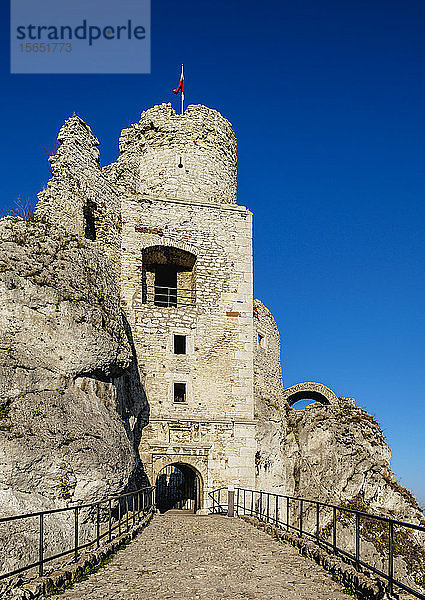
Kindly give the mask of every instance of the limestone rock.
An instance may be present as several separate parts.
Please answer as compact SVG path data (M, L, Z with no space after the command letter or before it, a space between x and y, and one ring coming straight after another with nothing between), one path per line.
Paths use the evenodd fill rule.
M298 384L284 391L281 377L279 332L270 312L257 299L254 306L256 345L254 372L255 409L257 421L257 489L344 506L424 526L425 518L413 494L397 483L390 465L391 453L378 422L350 398L338 397L327 387L317 383ZM425 545L423 535L401 529L395 539L395 561L397 576L413 587L425 588ZM386 570L388 535L386 525L370 521L361 531L362 557L382 570ZM349 550L354 540L354 518L344 517L341 512L338 517L338 542ZM315 531L315 508L306 504L304 526L306 530ZM332 512L323 508L320 519L320 527L331 535ZM304 410L295 410L291 405L301 398L320 400L309 405ZM293 506L293 525L298 527L297 502Z
M143 426L147 419L147 403L140 381L128 326L121 310L119 296L108 260L98 253L95 244L39 221L29 222L14 217L0 220L0 515L4 516L66 506L69 501L93 501L111 494L123 492L140 471L137 449ZM32 537L30 532L18 543L10 541L9 565L26 553L26 542ZM63 526L58 517L56 525L51 521L51 536ZM4 538L4 526L0 534Z
M415 522L423 521L423 516L417 503L412 494L397 484L390 465L391 453L381 429L375 418L356 405L353 399L338 397L321 383L300 384L284 391L281 377L279 332L272 316L262 303L256 300L254 310L256 339L256 350L254 363L258 453L257 458L257 479L265 490L276 489L286 494L332 502L348 501L361 493L366 507L386 515ZM303 410L296 410L290 405L300 397L322 399L309 405Z

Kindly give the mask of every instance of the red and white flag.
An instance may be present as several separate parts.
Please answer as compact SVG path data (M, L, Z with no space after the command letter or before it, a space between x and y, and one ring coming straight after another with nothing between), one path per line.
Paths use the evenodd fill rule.
M181 70L181 75L179 84L177 88L173 90L174 95L175 94L179 94L177 93L181 92L181 114L183 114L184 110L184 66L182 63Z
M183 64L182 64L180 81L178 87L175 89L173 91L174 94L178 94L180 90L183 95L184 91L183 89L184 81L184 75Z

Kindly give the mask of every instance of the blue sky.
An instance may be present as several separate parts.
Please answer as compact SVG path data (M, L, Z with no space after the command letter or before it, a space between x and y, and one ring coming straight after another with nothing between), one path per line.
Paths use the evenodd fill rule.
M1 155L2 207L11 206L18 195L34 198L50 176L42 146L52 146L63 120L75 111L88 122L101 141L101 160L104 165L116 159L119 131L152 104L177 100L169 91L178 84L180 62L185 62L187 101L216 108L233 123L239 142L239 203L252 209L255 219L255 293L274 313L282 336L285 386L308 380L324 382L339 395L354 397L360 405L376 415L393 450L392 466L400 481L425 501L424 393L421 384L425 363L425 234L425 134L424 111L425 89L425 3L417 1L347 0L246 2L223 0L208 3L191 0L152 0L152 72L148 75L9 75L8 13L1 3L1 107L3 117Z

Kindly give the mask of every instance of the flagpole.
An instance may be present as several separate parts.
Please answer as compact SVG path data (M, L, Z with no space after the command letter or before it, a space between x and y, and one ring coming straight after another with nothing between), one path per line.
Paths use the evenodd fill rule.
M181 99L181 113L183 116L184 110L184 87L182 88ZM182 67L181 76L183 82L184 80L184 66L182 63Z

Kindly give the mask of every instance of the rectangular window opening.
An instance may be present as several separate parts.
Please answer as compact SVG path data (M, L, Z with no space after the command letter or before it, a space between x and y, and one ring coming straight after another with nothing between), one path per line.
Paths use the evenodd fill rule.
M186 354L186 336L184 335L174 335L174 354L178 354L182 355Z
M174 402L177 403L182 403L186 402L186 384L184 383L174 383Z
M155 271L155 282L154 286L155 290L154 303L157 306L172 307L177 307L177 267L168 265L157 265Z
M258 346L262 348L265 348L266 344L266 340L264 335L259 333L258 334Z

